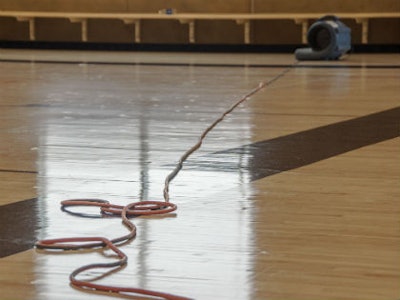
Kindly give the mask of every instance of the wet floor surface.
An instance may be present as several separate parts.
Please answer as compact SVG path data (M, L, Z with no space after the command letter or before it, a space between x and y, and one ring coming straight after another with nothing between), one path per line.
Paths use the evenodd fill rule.
M127 267L97 281L103 283L152 289L200 299L283 299L320 299L333 294L332 299L346 299L345 292L357 293L366 290L358 299L373 299L377 296L395 295L398 291L399 267L399 225L395 218L400 213L394 201L400 195L393 186L400 175L392 165L399 160L396 134L375 140L328 156L284 170L265 162L274 158L269 149L260 146L271 140L336 124L394 109L390 130L397 126L399 69L329 69L296 68L240 106L209 134L201 148L190 157L170 187L171 201L179 206L176 212L164 217L141 217L132 219L139 229L136 239L120 248L130 257ZM229 107L261 82L270 80L286 67L236 67L205 65L166 65L61 63L19 63L3 61L1 65L1 147L0 176L6 177L1 188L5 193L1 208L26 199L35 198L20 221L31 229L24 242L36 239L102 235L112 238L127 233L119 218L80 218L61 211L59 201L72 198L101 198L120 205L143 200L162 200L165 177L170 173L181 155L196 143L202 131ZM0 285L6 296L15 295L15 285L26 286L19 299L97 299L103 296L81 292L68 286L68 274L83 264L110 260L108 251L78 252L48 254L23 247L28 251L5 256L0 261L0 268L17 276L12 280L0 276ZM365 198L370 192L365 176L354 175L344 194L353 194L355 203L343 205L348 200L341 192L343 164L359 168L371 159L385 166L386 173L373 167L362 169L367 178L382 179L379 199ZM335 224L344 217L348 225L346 232L339 224L332 243L327 241L332 234L331 227L315 232L316 217ZM244 63L292 64L292 56L250 57ZM325 207L307 199L314 181L315 190L332 201ZM380 276L389 277L384 291L368 290L368 284ZM366 223L349 221L370 217L388 230L371 232ZM349 247L331 246L349 236L355 236L354 249L365 249L355 253ZM279 175L254 176L256 168L278 168ZM359 206L375 208L378 200L385 208L368 216L360 212ZM312 135L303 152L312 153L321 139ZM385 258L369 265L356 257L375 257L385 253ZM286 162L293 158L287 148L298 146L290 142L278 153L288 153ZM262 155L249 151L234 151L252 144ZM92 271L85 274L84 278L100 277L104 273ZM331 286L343 284L342 295L336 295ZM327 148L343 147L343 138L337 141ZM301 242L289 237L295 232L304 238ZM370 150L357 155L355 150L366 146ZM373 241L379 232L382 248ZM322 183L332 185L328 191L320 187ZM321 279L315 285L308 283L317 277ZM227 65L238 59L227 57ZM355 56L350 65L362 59ZM375 62L381 64L386 61L380 57ZM219 56L210 63L221 63ZM308 267L303 262L310 262L311 270L305 271ZM11 241L21 245L17 237ZM333 213L326 216L326 207ZM97 214L97 209L89 209L91 213ZM376 153L372 150L380 142ZM330 255L320 256L324 250ZM381 99L382 90L388 91ZM194 55L189 61L197 61Z

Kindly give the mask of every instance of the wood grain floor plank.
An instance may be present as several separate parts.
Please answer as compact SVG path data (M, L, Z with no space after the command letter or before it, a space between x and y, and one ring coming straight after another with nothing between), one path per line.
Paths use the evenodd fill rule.
M130 259L126 268L98 282L161 290L199 299L288 300L397 299L400 289L400 277L399 168L399 138L381 139L271 176L252 178L252 169L263 165L274 158L266 150L258 166L248 153L231 153L222 158L215 153L364 117L399 107L399 67L399 55L352 55L339 62L302 63L268 88L254 96L211 132L203 146L185 165L171 187L171 196L180 209L168 218L134 218L139 233L134 242L123 247ZM105 198L120 205L143 199L161 200L164 180L180 155L196 142L200 132L234 101L263 81L275 76L294 61L292 55L253 55L157 54L107 53L1 50L0 97L0 167L1 191L6 205L37 196L37 213L13 211L1 218L19 218L36 238L100 235L112 237L125 232L118 218L87 219L69 215L60 210L59 201L68 198ZM68 283L69 272L85 263L109 261L108 252L72 252L49 255L32 250L0 258L0 288L4 297L12 299L100 299L101 295L74 290ZM24 220L39 220L39 228ZM268 67L245 67L249 64L263 64ZM25 61L20 63L6 62L7 58ZM61 63L39 63L58 59ZM334 152L338 142L328 146ZM205 160L211 168L197 163ZM311 145L307 153L312 156L314 149ZM229 67L234 62L244 67ZM7 232L14 231L5 224ZM31 190L34 182L38 190Z

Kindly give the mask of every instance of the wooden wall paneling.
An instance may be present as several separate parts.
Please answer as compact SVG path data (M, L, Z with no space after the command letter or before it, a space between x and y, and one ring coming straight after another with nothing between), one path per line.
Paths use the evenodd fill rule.
M0 18L0 40L18 41L19 40L29 40L29 23L27 22L19 22L14 18L10 18L6 17L8 18Z
M380 1L372 0L368 0L362 1L364 0L359 0L360 4L365 12L385 12L389 11L394 12L399 12L400 10L400 1L396 0L378 0ZM348 1L346 2L350 2L352 1Z
M79 12L122 12L126 11L127 5L126 0L39 0L41 1L33 0L2 0L0 3L0 10L35 11L56 11Z
M302 30L300 25L295 24L292 20L261 20L257 21L252 21L252 38L253 44L301 44L301 34Z
M88 42L100 42L123 43L133 43L135 36L135 30L134 25L125 24L120 20L88 20Z
M179 22L175 20L141 20L141 43L189 43L188 36L188 26Z
M396 0L384 0L380 1L372 0L354 0L350 1L344 0L337 0L333 1L329 0L300 0L296 1L286 0L254 0L254 4L255 12L259 13L280 12L306 13L321 12L377 12L400 11L400 1Z
M373 44L386 44L384 43L393 44L400 44L400 19L374 19L369 21L369 42Z
M225 44L244 44L244 29L243 25L238 24L233 21L196 21L196 41L199 43L212 44L216 44L220 43Z
M49 41L72 42L81 42L81 23L72 23L67 19L36 19L36 41Z
M166 8L173 8L179 12L200 13L247 13L253 11L257 13L272 13L276 12L303 13L319 12L328 14L334 12L400 12L400 0L357 0L349 1L343 0L331 1L303 0L295 1L263 0L201 1L192 1L176 0L166 1L156 0L151 2L144 0L49 0L36 1L32 0L3 0L0 4L0 10L64 11L69 12L134 12L155 13ZM82 31L82 25L81 20L73 24L68 20L55 20L34 19L34 28L29 34L29 22L18 22L10 18L0 18L0 40L22 40L55 41L72 42L85 40L86 35L89 42L102 42L129 43L135 40L135 26L127 24L117 20L110 21L92 20L87 21L87 34L77 31ZM193 40L189 39L189 23L183 24L176 21L153 21L143 21L139 30L141 38L140 42L149 43L182 43L197 42L202 43L241 44L245 43L243 24L238 24L233 21L195 21ZM301 26L290 20L283 21L256 21L250 22L250 43L259 44L294 44L301 43ZM369 20L369 26L368 41L372 43L400 43L400 20ZM357 44L362 42L362 36L361 23L349 19L344 21L352 30L352 41ZM308 24L313 24L311 19Z
M165 8L172 8L177 9L178 12L193 13L238 13L249 12L250 4L249 4L251 0L234 0L226 1L222 0L208 1L203 1L199 0L195 1L179 0L170 1L156 0L152 1L140 0L127 0L127 6L129 12L146 12L153 13Z

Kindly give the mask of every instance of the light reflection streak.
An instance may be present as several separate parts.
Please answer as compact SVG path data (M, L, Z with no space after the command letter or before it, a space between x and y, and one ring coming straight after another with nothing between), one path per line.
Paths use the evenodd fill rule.
M216 128L201 150L188 160L181 172L171 184L171 199L180 206L176 218L138 218L134 220L138 228L138 235L134 242L123 247L129 258L128 268L99 281L109 283L170 291L172 281L173 292L203 299L248 299L251 287L252 253L251 222L251 190L246 169L247 156L232 156L223 161L207 161L215 167L209 169L200 163L208 160L207 153L214 150L249 143L251 136L249 111L242 107L236 123L234 118L228 121L229 125ZM127 111L121 99L115 102L97 103L97 112L103 116L100 121L83 113L87 110L93 113L91 105L65 110L66 118L48 118L39 149L39 190L47 225L41 234L42 238L104 235L108 237L119 235L124 229L116 217L104 220L79 218L62 213L59 208L59 200L71 198L103 198L120 205L139 200L160 200L164 178L171 170L170 166L196 137L207 120L215 118L195 111L190 115L191 123L186 112L175 113L173 118L163 116L159 111L160 107L143 100L137 101L134 112ZM83 263L99 262L103 259L97 252L80 254L41 256L37 267L38 281L44 290L37 296L41 299L72 299L87 299L87 295L74 291L60 295L60 282L67 285L67 274ZM196 69L190 69L190 82L198 82L194 78ZM90 68L85 68L85 77L90 77ZM178 103L170 102L180 110L182 99ZM186 104L188 110L194 106L189 100ZM210 103L201 103L202 109L209 107ZM142 81L141 77L136 73L135 80ZM228 95L224 101L228 104Z

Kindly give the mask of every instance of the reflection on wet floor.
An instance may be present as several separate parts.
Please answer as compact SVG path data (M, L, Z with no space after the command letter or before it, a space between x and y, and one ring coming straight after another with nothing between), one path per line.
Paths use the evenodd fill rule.
M232 70L213 69L213 77L206 76L210 70L181 67L170 68L137 66L132 68L93 66L65 66L71 69L71 89L67 89L69 78L63 78L58 87L53 81L46 95L46 119L41 129L39 149L39 190L43 227L39 238L47 238L103 235L111 238L125 234L125 229L118 218L88 219L68 215L60 211L59 201L68 198L102 198L121 205L142 200L162 200L162 191L165 178L172 169L180 156L197 141L201 132L223 111L251 88L245 84L248 72L238 71L227 79L221 77ZM178 212L168 217L141 217L133 220L138 227L138 238L122 248L130 258L126 268L98 282L153 289L188 296L203 295L205 299L245 299L250 297L252 268L251 203L252 192L246 168L246 156L232 156L229 163L244 166L240 171L226 168L227 164L212 169L191 167L191 161L209 152L246 144L251 141L250 109L242 105L235 116L231 116L212 133L202 149L188 160L183 169L170 185L171 201L178 205ZM100 262L106 259L101 251L96 253L40 256L37 267L38 298L68 299L71 295L57 292L67 283L66 274L84 263ZM117 74L127 77L129 84L118 86L118 81L111 78ZM88 297L72 290L76 299ZM191 286L193 280L199 281L196 287ZM153 84L142 84L146 80L151 80ZM48 80L55 80L50 71ZM210 164L218 165L211 157ZM214 245L205 250L203 245ZM114 92L121 89L121 95ZM109 75L107 68L113 69ZM175 283L171 287L171 277ZM100 276L100 273L87 276Z
M210 133L199 150L190 157L170 187L171 201L178 205L178 210L167 217L141 217L132 219L138 227L138 238L122 247L129 257L129 265L105 278L101 270L92 270L81 276L87 278L101 277L99 283L147 288L200 299L347 299L350 294L353 300L394 299L399 290L399 239L398 140L398 55L367 56L355 55L338 62L301 63L282 78L241 106ZM61 211L59 201L70 198L102 198L117 204L125 204L140 200L162 200L164 181L182 154L197 141L201 132L234 102L259 84L283 72L281 66L293 63L292 55L226 55L197 55L163 54L102 53L76 52L59 53L45 51L28 56L22 51L15 54L18 59L29 58L22 63L1 61L0 84L0 156L1 195L0 219L13 224L10 228L19 230L18 224L32 224L21 242L10 229L4 243L32 242L35 238L98 236L114 237L127 233L119 218L80 218ZM72 270L87 263L111 261L110 251L88 251L47 254L33 249L0 258L0 286L5 299L98 299L103 297L73 289L68 283L68 276ZM36 197L33 186L37 176L38 200L19 201ZM238 60L242 59L233 69L225 66ZM114 65L109 61L112 57L120 64ZM45 63L30 62L38 58ZM62 63L50 62L57 57Z

